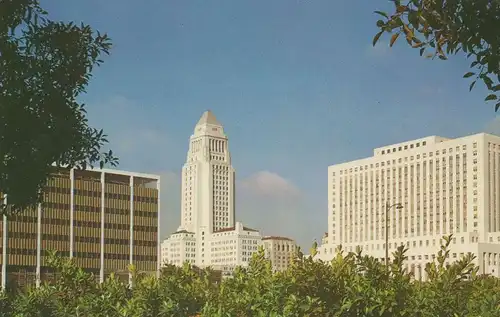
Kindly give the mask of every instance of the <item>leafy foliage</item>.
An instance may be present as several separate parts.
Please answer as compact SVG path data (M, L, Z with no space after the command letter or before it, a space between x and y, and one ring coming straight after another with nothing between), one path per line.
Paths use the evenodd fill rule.
M52 21L47 18L46 13L39 5L37 0L0 0L0 192L8 195L8 201L11 211L18 211L39 202L41 198L40 193L49 175L52 165L86 168L98 163L102 166L107 163L117 165L117 160L111 151L102 154L101 148L107 143L106 136L102 131L89 127L84 105L77 101L77 97L84 92L94 67L102 64L101 55L110 53L111 43L108 37L97 32L87 25ZM1 212L6 212L6 206L0 201Z
M395 10L390 16L387 12L375 11L382 19L377 21L377 26L380 30L373 39L374 46L384 32L391 34L390 45L391 47L402 34L410 46L419 50L421 57L429 47L433 51L425 55L430 58L438 58L444 60L450 55L461 53L465 54L471 61L470 66L471 70L462 77L474 79L469 86L471 91L477 80L482 80L490 92L484 100L496 102L495 111L500 108L500 31L500 0L455 0L451 1L437 0L409 0L403 4L401 0L392 0Z
M468 255L450 265L446 265L451 237L445 237L434 262L428 264L425 270L430 280L423 282L415 281L412 275L403 268L407 250L402 246L394 252L392 264L388 267L373 258L363 255L361 249L347 254L339 248L334 259L328 262L316 261L299 253L287 271L273 272L269 261L265 259L263 249L255 254L248 268L237 268L233 277L218 283L213 282L211 269L199 270L186 263L183 267L167 266L161 273L159 278L138 273L132 266L133 288L121 282L112 275L102 284L96 283L93 276L76 267L72 261L51 256L51 263L60 273L58 278L53 284L45 283L40 287L26 290L18 294L0 294L0 316L26 317L43 316L104 316L114 317L165 316L256 317L315 316L409 316L431 317L438 316L491 317L500 315L500 280L489 276L479 276L473 262L474 256Z

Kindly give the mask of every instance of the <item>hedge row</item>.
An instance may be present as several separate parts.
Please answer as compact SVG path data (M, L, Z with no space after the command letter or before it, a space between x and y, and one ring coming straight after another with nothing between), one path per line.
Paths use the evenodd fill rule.
M248 268L237 268L233 278L226 279L221 283L214 283L210 269L199 272L186 263L183 267L168 267L158 278L137 273L133 267L133 288L112 276L101 284L95 282L95 278L74 265L73 261L55 256L51 258L51 265L60 272L56 282L14 293L3 293L0 299L0 317L30 317L121 316L207 316L220 317L337 316L430 316L435 317L480 316L485 317L500 316L500 282L497 278L479 275L471 254L449 265L445 265L449 252L450 237L446 237L433 263L427 265L426 270L429 280L424 282L415 281L412 275L403 268L407 250L402 247L394 253L391 265L387 267L375 259L358 252L346 253L339 249L332 262L315 261L303 257L299 250L296 258L287 271L274 273L262 250L255 254Z

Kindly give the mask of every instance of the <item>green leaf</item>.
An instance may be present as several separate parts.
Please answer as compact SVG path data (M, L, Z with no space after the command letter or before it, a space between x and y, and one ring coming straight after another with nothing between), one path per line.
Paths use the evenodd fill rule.
M492 90L493 88L493 82L491 78L489 78L487 74L482 74L480 77L484 82L489 90Z
M497 85L493 87L492 86L492 91L496 91L494 92L499 91L500 91L500 84Z
M499 110L500 106L500 102L498 102L495 106L495 112L497 112Z
M464 78L468 78L476 74L472 72L469 72L467 73L462 77Z
M389 18L387 14L387 13L380 11L374 11L374 13L378 14L386 18Z
M380 31L382 32L377 33L373 39L373 46L375 46L378 41L380 37L384 32L385 31Z
M473 89L476 83L475 79L470 85L469 90L470 91Z
M400 33L395 33L391 38L390 43L390 47L392 47L399 36Z
M485 101L487 101L496 100L497 98L498 97L494 94L492 94L488 95L485 99Z

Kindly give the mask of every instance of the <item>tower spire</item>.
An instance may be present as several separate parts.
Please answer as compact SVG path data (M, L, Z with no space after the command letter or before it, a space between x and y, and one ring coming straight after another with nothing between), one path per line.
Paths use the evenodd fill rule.
M217 120L215 116L211 111L212 110L209 110L205 111L199 120L197 124L197 126L203 125L207 125L222 126Z

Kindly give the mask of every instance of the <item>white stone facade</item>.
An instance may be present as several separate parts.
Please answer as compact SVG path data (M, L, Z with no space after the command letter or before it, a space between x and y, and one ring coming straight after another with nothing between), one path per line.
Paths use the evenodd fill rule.
M317 249L317 253L314 258L316 260L321 260L326 261L332 258L330 250L330 246L328 236L328 231L327 233L326 231L321 240L321 244L318 244Z
M295 256L297 248L296 242L291 239L286 237L272 236L267 236L262 238L265 254L267 258L271 260L272 266L274 271L282 271L287 269Z
M399 245L409 246L407 268L414 272L416 278L426 279L424 270L425 264L433 259L438 251L441 237L450 234L454 234L449 261L454 261L470 251L476 255L480 272L500 277L500 137L482 133L455 139L450 139L434 136L375 149L372 157L335 165L328 167L328 243L322 246L322 251L332 259L336 247L341 244L346 251L354 251L357 246L363 247L364 252L382 260L385 258L385 216L386 204L402 204L403 209L391 208L389 214L389 249L391 254Z
M232 227L218 230L213 233L210 238L210 266L215 269L223 271L223 273L230 274L236 266L240 266L247 267L252 256L262 244L262 237L258 231L250 228L244 227L242 223L237 222L234 228Z
M196 255L196 240L194 232L189 232L185 230L180 230L170 235L169 239L164 240L161 245L161 254L162 260L161 265L170 264L181 266L184 262L195 263Z
M247 266L252 254L261 246L261 236L258 231L244 226L235 220L235 172L232 166L227 137L222 126L210 111L206 111L199 120L190 139L190 143L186 161L182 169L181 212L181 224L178 230L162 243L162 264L169 264L182 265L186 260L199 267L205 267L209 266L230 273L236 265Z
M222 126L210 111L206 111L199 120L190 139L189 148L186 161L182 169L181 216L181 227L188 231L199 233L203 232L207 233L224 228L234 226L235 218L234 197L235 171L231 164L231 158L228 146L228 139Z

